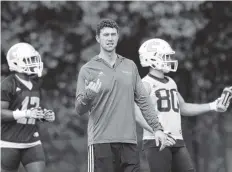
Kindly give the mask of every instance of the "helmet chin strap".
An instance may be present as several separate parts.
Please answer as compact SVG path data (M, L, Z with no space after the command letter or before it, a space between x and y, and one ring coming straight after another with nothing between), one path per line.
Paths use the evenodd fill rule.
M35 70L37 76L40 77L42 76L42 72L37 68L33 69Z
M30 80L34 80L38 78L38 75L36 74L30 74L32 75L28 75L28 76Z

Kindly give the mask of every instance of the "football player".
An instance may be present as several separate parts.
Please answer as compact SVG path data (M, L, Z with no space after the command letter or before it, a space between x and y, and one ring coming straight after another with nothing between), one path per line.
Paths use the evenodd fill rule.
M167 139L167 147L163 151L159 151L159 147L155 141L152 131L144 119L138 107L135 104L136 114L136 121L144 128L143 133L143 149L145 152L151 172L168 172L172 171L185 172L195 172L192 161L183 139L181 125L181 115L190 116L199 115L210 111L225 112L229 105L229 100L226 105L222 105L219 98L213 102L205 104L198 104L186 103L185 101L179 92L176 84L174 80L167 76L164 75L169 72L176 72L178 65L178 61L173 59L172 57L175 53L169 44L165 41L161 39L150 39L142 44L139 50L139 56L142 67L150 67L150 71L143 79L143 83L152 99L156 108L160 122L164 128L164 132L177 141L173 146ZM231 93L232 87L225 89Z
M55 119L55 115L53 111L40 108L41 104L41 90L40 85L35 81L42 76L43 64L39 53L30 44L21 42L12 46L7 53L7 61L10 69L13 73L1 81L1 153L1 172L15 172L18 170L20 161L25 168L27 172L43 172L45 167L45 158L39 135L38 129L36 124L40 121L46 121L53 122Z

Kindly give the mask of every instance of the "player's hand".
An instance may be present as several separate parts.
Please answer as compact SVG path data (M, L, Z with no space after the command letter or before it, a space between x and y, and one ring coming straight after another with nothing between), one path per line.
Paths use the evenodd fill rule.
M49 122L53 122L55 119L55 113L51 110L44 109L44 119Z
M222 93L221 97L218 98L213 102L209 104L211 110L213 110L217 112L225 112L229 106L231 98L232 98L232 87L227 87L223 90L223 94L225 92L229 93L228 96L227 95L223 95ZM226 96L227 96L227 97L223 97ZM227 102L224 102L225 101Z
M166 143L166 147L171 146L172 146L176 143L176 139L171 136L171 133L166 133L167 137Z
M85 79L85 88L87 91L87 96L90 98L96 97L95 96L100 90L102 84L100 80L101 79L97 79L97 81L95 82L92 81L88 83L87 79L86 81Z
M230 87L225 87L220 98L218 107L221 108L221 106L226 108L227 111L228 106L229 108L231 97L232 99L232 86Z
M42 109L40 108L32 108L28 110L26 110L26 118L43 119L44 118L44 114Z
M219 104L220 100L221 102L221 98L220 97L218 98L214 101L210 103L209 104L211 110L218 112L225 112L227 108L226 107L221 105L220 107Z
M161 130L157 130L155 133L155 136L156 146L160 146L159 145L161 141L160 150L161 152L166 146L167 135L163 132Z

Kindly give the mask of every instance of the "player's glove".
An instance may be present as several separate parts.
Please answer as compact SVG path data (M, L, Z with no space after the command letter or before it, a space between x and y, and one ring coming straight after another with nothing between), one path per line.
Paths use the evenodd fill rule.
M218 98L214 101L210 103L209 102L210 110L218 112L225 112L227 110L226 106L223 106L219 107L219 103L221 100L220 96L219 98Z
M44 118L44 114L42 109L40 107L38 108L32 108L25 111L25 117L28 118L40 119Z
M226 87L223 91L221 97L220 97L213 102L212 101L209 105L211 110L213 110L217 112L225 112L229 106L231 98L232 98L232 87Z
M230 101L232 97L232 86L230 87L228 87L224 88L224 89L220 98L221 98L220 102L219 103L219 107L221 105L226 107L226 109L229 107Z
M49 122L53 122L55 119L55 113L51 110L44 109L44 120L48 121Z

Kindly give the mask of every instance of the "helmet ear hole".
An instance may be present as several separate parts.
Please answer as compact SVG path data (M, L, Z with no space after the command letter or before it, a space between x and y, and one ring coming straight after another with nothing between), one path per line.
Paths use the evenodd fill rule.
M152 66L155 70L156 68L156 67L153 63Z

